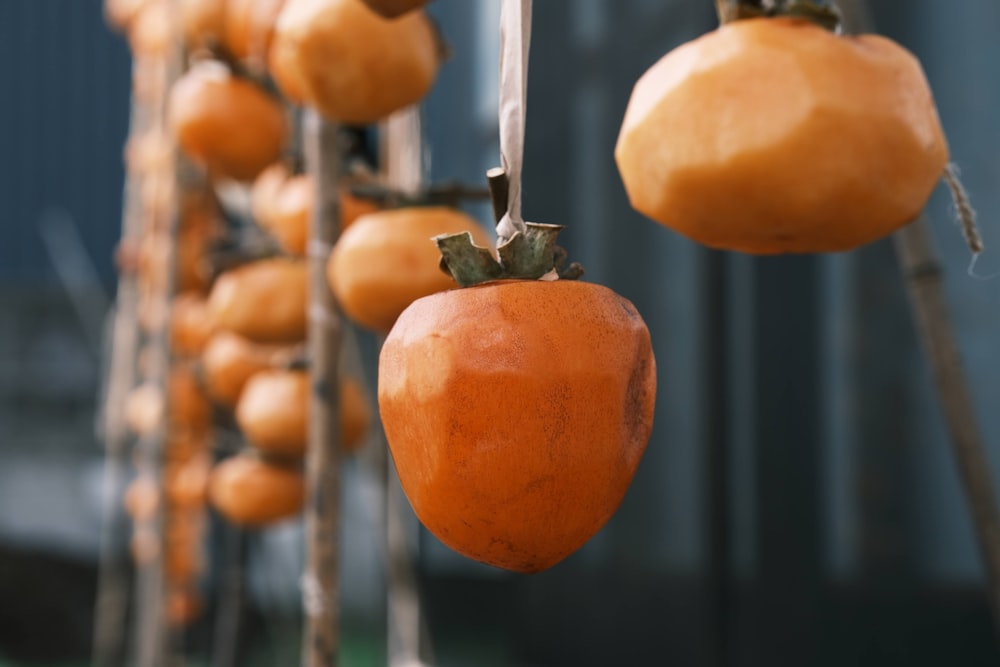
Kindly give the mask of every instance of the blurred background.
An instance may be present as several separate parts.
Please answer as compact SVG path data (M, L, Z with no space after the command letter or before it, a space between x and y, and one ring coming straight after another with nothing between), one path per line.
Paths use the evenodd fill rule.
M651 328L659 367L659 396L653 437L632 488L617 515L584 549L548 572L531 576L505 574L454 555L411 521L413 548L438 665L462 667L517 666L996 665L1000 657L984 592L984 578L964 499L891 244L888 240L845 255L759 259L704 250L637 215L628 206L611 154L631 87L644 70L671 48L715 27L715 11L709 0L546 0L535 3L524 200L526 218L569 226L563 240L592 281L605 283L634 302ZM89 655L101 520L102 447L94 428L107 355L103 329L117 283L112 258L121 227L124 143L128 127L130 64L126 43L104 25L100 0L4 0L0 8L0 339L0 665L85 665ZM1000 4L993 0L871 0L875 26L919 55L929 77L952 150L981 219L987 249L973 271L943 186L926 211L945 265L948 294L995 478L1000 479L1000 356L995 352L1000 333L1000 134ZM423 111L433 179L475 181L498 162L496 127L499 0L438 0L430 7L454 51ZM250 538L246 664L295 664L301 528L293 523ZM368 487L349 465L345 487L344 622L354 665L379 664L385 595ZM192 633L194 645L211 634L210 616Z

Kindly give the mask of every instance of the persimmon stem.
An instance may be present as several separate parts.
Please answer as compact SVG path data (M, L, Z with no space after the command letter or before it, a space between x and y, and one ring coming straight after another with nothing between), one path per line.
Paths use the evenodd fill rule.
M834 3L829 0L716 0L716 7L720 22L723 25L737 20L767 17L777 17L784 16L800 18L811 21L829 30L838 30L840 26L840 15Z

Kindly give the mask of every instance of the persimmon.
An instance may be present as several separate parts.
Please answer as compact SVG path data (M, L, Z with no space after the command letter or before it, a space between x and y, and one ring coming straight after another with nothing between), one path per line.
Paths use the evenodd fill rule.
M248 59L265 64L278 16L286 0L228 0L228 6L225 18L225 43L232 54L241 59Z
M192 365L177 363L170 370L168 378L168 421L172 425L197 431L202 431L207 429L211 422L211 407Z
M156 513L159 506L160 492L156 483L151 477L142 475L135 478L130 482L124 494L123 503L127 513L136 521L143 521L151 519Z
M179 18L185 41L190 49L213 44L220 44L224 41L227 0L179 0L178 7Z
M209 452L211 445L211 431L207 429L195 429L173 428L169 431L164 447L164 459L168 462L185 462L198 455Z
M190 291L178 294L174 299L171 315L171 339L173 353L183 357L194 357L200 355L213 333L214 325L210 317L206 299L198 292Z
M305 339L308 292L308 270L305 262L286 258L272 258L251 263L223 273L215 282L209 298L209 307L217 326L234 332L256 342L273 343L294 343Z
M206 499L208 480L212 465L207 451L183 461L168 462L164 470L164 489L167 500L173 507L188 508L198 508L203 506Z
M641 77L632 94L617 143L615 156L632 205L641 213L706 246L760 254L845 251L875 240L912 221L921 212L947 164L948 150L929 86L917 58L893 41L877 35L840 36L806 20L784 17L738 20L671 51Z
M429 0L364 0L365 4L374 11L387 18L395 18L409 12L423 7L427 4Z
M286 456L303 456L307 447L308 414L310 384L308 372L293 370L272 370L255 374L246 385L236 409L237 423L249 443L256 449L267 454ZM340 382L341 447L348 453L356 451L362 442L371 418L369 406L362 389L356 381L348 378Z
M277 522L294 516L300 512L305 502L305 483L303 472L270 464L248 455L237 455L217 464L212 473L209 489L210 499L213 505L226 519L238 525L257 527Z
M252 180L266 167L277 159L284 146L288 130L284 110L279 102L255 83L234 75L220 63L204 61L195 65L176 82L170 92L168 107L170 126L185 153L208 170L211 175L242 181Z
M479 245L489 245L489 239L482 227L472 218L458 210L446 207L409 207L382 211L362 216L342 234L332 252L327 265L328 282L343 310L353 320L364 327L381 332L388 331L402 311L417 298L454 287L454 281L439 269L440 253L431 238L439 234L470 232Z
M136 13L128 27L128 38L131 50L137 59L153 59L162 62L167 56L172 42L172 27L169 3L164 0L154 0L147 3Z
M164 404L163 393L157 385L152 383L144 383L132 389L127 395L124 408L125 421L129 428L137 435L144 436L151 434L159 427L163 419Z
M621 502L643 454L651 432L656 390L655 361L647 327L631 302L603 286L572 281L497 281L419 298L402 313L386 339L379 360L378 400L387 440L405 492L421 522L449 547L473 559L518 572L536 572L554 565L580 547L606 523Z
M286 165L278 162L262 172L255 181L251 193L251 211L258 224L272 235L286 252L300 256L305 254L309 232L309 224L314 210L316 193L312 177L308 174L292 174ZM340 214L339 219L341 231L347 230L360 216L378 211L378 205L371 201L354 195L349 187L343 186L338 191Z
M391 21L379 16L359 0L288 0L279 16L271 48L271 73L280 88L293 100L303 99L328 118L346 124L370 124L422 99L433 85L440 62L440 47L435 29L423 11L415 11Z
M166 598L166 617L169 624L173 627L181 627L189 625L201 614L203 606L201 595L195 590L185 587L178 588L174 587L168 590Z
M131 22L146 5L150 4L155 0L105 0L104 5L104 9L105 17L109 24L121 31L126 31Z
M258 344L232 332L223 330L216 332L208 342L202 354L201 365L206 391L213 400L226 407L235 407L246 382L254 375L272 367L276 358L285 348L279 346Z

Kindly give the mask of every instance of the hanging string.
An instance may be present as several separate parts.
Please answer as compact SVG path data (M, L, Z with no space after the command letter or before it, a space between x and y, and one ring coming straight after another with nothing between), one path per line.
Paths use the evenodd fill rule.
M497 227L498 237L501 244L513 237L518 232L524 232L525 228L521 212L521 190L526 114L527 90L527 72L531 30L532 0L503 0L501 15L501 32L499 120L501 163L508 180L507 210Z

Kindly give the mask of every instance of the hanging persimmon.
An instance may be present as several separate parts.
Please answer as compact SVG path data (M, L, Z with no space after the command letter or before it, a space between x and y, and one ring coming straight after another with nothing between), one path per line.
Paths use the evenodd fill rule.
M200 355L214 331L214 324L211 319L205 297L195 291L189 291L178 294L173 301L170 319L171 325L171 341L173 354L183 357L195 357Z
M221 329L227 329L256 342L271 343L294 343L305 339L308 290L308 270L306 262L278 257L254 262L223 273L215 281L209 299L209 307L216 324Z
M278 16L286 0L229 0L225 17L225 43L230 52L238 58L252 60L264 65L269 50Z
M123 499L123 504L126 511L134 521L146 521L152 519L156 514L160 501L160 493L159 488L155 481L149 475L140 475L133 479L127 487Z
M171 88L168 105L170 126L184 152L193 160L206 168L211 175L241 181L251 181L266 167L277 159L285 145L288 129L284 111L279 101L249 80L235 76L221 62L203 61L190 68Z
M489 237L477 221L455 208L439 207L409 207L382 211L362 216L340 236L327 263L328 282L344 312L355 322L374 331L387 332L404 309L415 300L423 296L455 287L453 279L439 269L440 253L431 239L434 235L469 232L479 245L489 245Z
M198 47L221 44L224 38L227 6L227 0L179 0L178 5L179 20L186 44L189 49L194 49Z
M758 254L845 251L878 239L916 219L943 174L949 152L929 86L917 58L896 43L877 35L838 35L810 20L783 16L737 20L671 51L641 77L632 94L617 143L615 156L632 205L641 213L706 246ZM784 11L804 12L816 3L790 2Z
M168 590L166 597L166 619L171 627L183 627L191 624L201 614L203 607L203 601L200 593L196 589L185 587L173 587Z
M131 50L136 57L142 59L155 59L160 60L165 58L170 47L172 37L171 33L170 8L168 3L164 0L152 0L145 3L136 11L128 25L128 38Z
M422 99L433 85L441 59L439 39L432 24L423 11L415 11L395 20L388 20L376 14L360 0L288 0L279 16L269 56L271 73L282 92L294 101L304 101L332 120L347 124L370 124Z
M417 300L401 314L385 341L379 360L378 401L387 439L405 493L422 523L448 546L470 558L521 573L547 569L580 547L606 523L623 499L651 434L656 386L655 362L648 330L632 303L603 286L567 280L494 282L439 293Z
M209 488L209 497L214 507L227 519L235 524L250 527L257 527L277 522L295 516L301 511L305 501L305 480L301 471L271 464L249 455L237 455L217 464L212 473Z
M126 31L133 20L144 7L156 0L105 0L104 5L105 18L110 25L119 30Z
M305 254L311 219L315 205L316 194L313 178L308 174L293 174L285 164L277 163L263 171L255 181L251 193L251 210L254 218L261 227L270 233L286 252L301 256ZM340 230L344 231L363 215L379 211L378 205L370 200L355 196L347 186L341 186L338 193Z
M302 456L306 453L310 388L308 372L296 370L272 370L256 374L247 382L236 409L236 421L247 441L257 450L267 454L286 456ZM340 445L345 452L352 453L361 445L371 420L371 412L363 390L355 380L348 378L340 382L340 416L341 422Z
M202 507L205 503L209 476L212 466L210 457L207 452L203 452L184 461L168 461L164 469L164 492L170 506L187 509L196 509Z
M226 407L235 407L246 382L254 375L270 368L275 364L276 358L285 353L289 348L276 345L258 344L230 331L221 330L215 333L205 346L201 359L202 374L206 390L211 399Z

